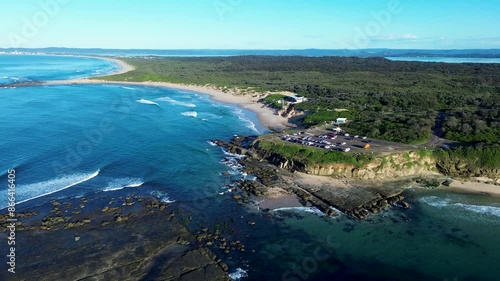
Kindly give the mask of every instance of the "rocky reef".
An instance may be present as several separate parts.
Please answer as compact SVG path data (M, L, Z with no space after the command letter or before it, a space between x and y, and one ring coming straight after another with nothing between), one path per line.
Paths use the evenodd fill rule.
M0 273L0 280L185 280L230 280L226 272L229 267L209 250L198 242L199 237L192 235L178 220L176 212L170 208L169 204L135 196L124 198L93 198L69 199L63 202L56 201L40 207L34 212L19 213L17 218L23 218L16 225L17 264L15 274L4 271ZM7 224L0 225L3 230L1 236L4 240ZM22 247L22 245L36 245L36 247Z

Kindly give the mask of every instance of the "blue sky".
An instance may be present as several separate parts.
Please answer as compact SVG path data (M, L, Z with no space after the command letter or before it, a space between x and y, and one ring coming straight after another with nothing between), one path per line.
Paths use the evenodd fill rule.
M294 49L317 48L331 49L386 48L452 49L485 48L500 48L500 24L498 18L500 11L500 1L492 0L347 0L120 0L1 0L0 5L0 47L61 47L141 49Z

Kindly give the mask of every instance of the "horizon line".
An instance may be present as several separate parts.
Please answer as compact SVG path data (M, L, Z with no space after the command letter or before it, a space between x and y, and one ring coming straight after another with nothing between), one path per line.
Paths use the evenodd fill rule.
M279 49L257 48L254 49L250 48L192 48L172 49L168 49L140 48L132 48L128 49L124 48L107 48L93 47L89 48L81 47L24 47L20 48L6 47L0 47L0 49L5 50L12 50L35 49L78 49L111 50L144 50L167 51L192 51L203 50L226 51L306 51L310 50L327 51L357 51L380 50L404 50L427 51L469 51L473 50L484 51L500 51L500 48L459 48L455 49L445 48L441 49L427 48L363 48L356 49L342 48L334 48L330 49L326 48L301 48Z

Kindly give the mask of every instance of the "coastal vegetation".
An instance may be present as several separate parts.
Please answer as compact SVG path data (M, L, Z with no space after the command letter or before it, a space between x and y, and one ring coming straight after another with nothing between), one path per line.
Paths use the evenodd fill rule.
M261 153L271 153L279 155L289 161L299 162L305 165L326 164L345 164L360 167L368 163L372 160L372 157L367 154L359 154L345 153L337 151L330 151L323 149L292 144L281 141L274 141L260 140L258 144L258 148Z
M439 162L444 163L456 163L459 165L467 166L470 169L481 168L496 169L500 169L500 145L497 144L493 145L488 145L480 144L482 145L470 146L461 146L456 148L450 149L440 149L435 151L434 155Z
M287 96L280 94L271 94L267 96L266 96L263 101L269 106L278 109L282 108L284 104L284 100Z
M432 134L462 143L458 147L447 150L438 150L432 155L447 174L464 174L449 168L454 165L492 169L498 169L500 159L500 64L452 64L392 61L381 58L324 57L318 58L310 57L240 56L236 57L174 58L148 57L123 59L136 67L135 71L103 78L110 80L143 82L150 81L205 85L209 84L223 89L236 88L250 92L276 92L289 91L308 97L307 101L293 105L296 110L307 112L302 121L304 126L311 127L332 122L342 116L350 121L342 127L349 133L408 144L421 144L429 140ZM328 151L314 148L275 142L261 141L261 149L281 155L286 159L307 164L342 163L357 166L370 162L368 155ZM286 96L279 94L270 94L263 100L267 105L278 109L283 107L282 101Z
M370 137L412 144L425 142L434 131L439 131L448 139L472 144L479 142L500 143L500 64L452 64L392 61L381 58L323 57L308 57L238 56L233 57L175 58L146 57L140 58L128 58L123 60L137 67L135 71L105 78L110 80L133 81L154 81L203 85L209 84L224 88L236 87L253 91L290 91L307 97L308 101L295 105L296 109L308 112L303 124L310 126L332 121L339 117L347 117L351 122L344 128L349 132ZM278 96L272 96L268 102L279 107ZM350 111L335 112L334 108L344 108Z

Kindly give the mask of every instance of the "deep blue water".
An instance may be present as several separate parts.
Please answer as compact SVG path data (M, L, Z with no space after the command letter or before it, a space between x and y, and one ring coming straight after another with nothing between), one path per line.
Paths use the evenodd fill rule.
M253 114L236 107L215 102L200 93L153 87L111 85L70 85L0 88L3 101L0 105L0 174L5 183L7 169L16 169L18 210L53 200L104 192L117 197L132 194L155 196L182 209L194 217L190 226L195 230L202 226L227 225L226 235L245 244L248 251L226 255L213 250L229 264L231 272L246 276L241 280L498 280L500 259L500 200L482 195L455 194L437 190L408 190L407 195L413 207L408 212L395 208L376 215L369 221L358 222L343 216L327 218L297 208L267 213L237 205L226 191L228 182L243 176L221 162L227 157L221 149L210 144L211 139L227 139L236 134L255 134L264 130ZM73 57L19 57L0 56L1 75L38 80L56 80L74 78L76 68L89 75L110 71L115 66L107 61ZM0 186L0 209L7 205L6 184ZM229 179L220 174L228 170L232 175ZM410 223L401 219L402 214L410 218ZM258 222L254 227L247 224L249 220ZM57 70L47 66L58 64Z

